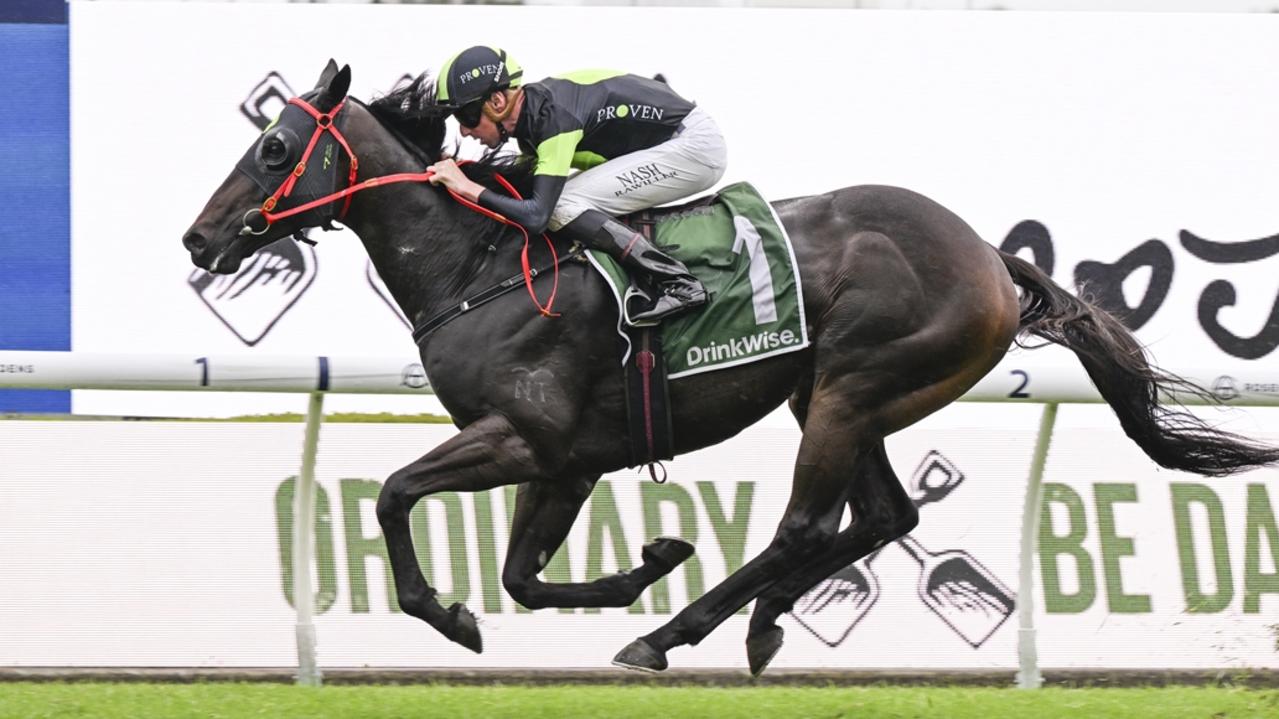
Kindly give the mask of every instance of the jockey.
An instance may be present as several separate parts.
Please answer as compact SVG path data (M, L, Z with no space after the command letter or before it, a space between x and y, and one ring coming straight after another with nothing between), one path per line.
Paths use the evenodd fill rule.
M491 191L465 177L451 158L432 165L433 180L539 234L546 229L564 232L589 247L606 252L628 269L653 282L662 291L652 306L630 318L637 323L651 323L706 303L706 289L683 265L613 217L672 202L710 188L722 177L726 163L726 146L719 129L709 115L659 81L614 71L598 70L579 71L524 84L522 68L501 49L475 45L445 62L436 81L436 103L453 109L463 136L474 138L493 150L515 137L522 152L536 159L531 197L520 200Z

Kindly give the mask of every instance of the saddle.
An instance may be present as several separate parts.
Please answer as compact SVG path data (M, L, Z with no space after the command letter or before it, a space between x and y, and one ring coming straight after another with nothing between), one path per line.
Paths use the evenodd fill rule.
M615 296L619 309L618 332L628 338L629 347L622 358L627 377L633 467L674 456L669 424L668 380L733 366L808 347L807 329L803 314L801 286L789 238L768 202L748 183L739 183L722 188L716 195L699 198L679 205L642 211L618 218L665 252L679 260L707 287L711 301L698 311L673 317L654 328L632 328L622 318L623 309L636 297L654 290L636 285L621 266L604 253L591 251L589 261L599 270Z
M644 234L647 239L654 241L654 234L655 226L664 219L681 215L704 208L709 208L718 200L718 195L708 195L677 205L652 208L620 216L615 219Z

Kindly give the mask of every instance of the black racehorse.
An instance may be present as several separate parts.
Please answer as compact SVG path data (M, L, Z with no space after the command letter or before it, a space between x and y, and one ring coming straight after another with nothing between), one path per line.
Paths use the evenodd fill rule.
M1215 476L1279 461L1279 451L1214 429L1187 413L1159 405L1161 394L1185 385L1148 364L1142 348L1118 319L1062 289L1034 265L989 246L957 215L920 194L887 186L858 186L774 204L794 243L812 346L804 350L672 382L671 393L678 454L722 442L786 401L803 431L789 500L769 547L660 628L622 648L614 663L643 670L664 670L670 648L697 643L751 600L756 600L746 643L751 672L760 673L783 643L776 619L817 582L915 527L919 517L887 459L883 439L956 400L991 370L1020 335L1033 335L1072 349L1130 437L1160 466ZM592 268L572 261L558 271L558 317L542 316L523 292L510 292L451 321L418 342L430 383L461 432L388 477L377 505L402 609L478 653L482 643L473 615L461 604L443 608L419 569L410 535L409 510L426 494L519 484L502 584L526 608L624 606L693 553L691 544L662 537L643 547L641 567L586 583L547 583L537 577L565 538L599 477L628 464L628 442L615 303ZM401 310L417 326L512 276L520 261L520 232L467 208L417 174L441 155L445 124L421 80L367 105L347 96L351 71L330 61L314 90L293 101L249 150L182 238L194 264L213 273L234 273L245 257L274 241L338 217L358 235ZM473 177L494 187L495 162L468 166ZM545 392L516 391L531 371ZM513 166L511 178L518 189L529 172ZM845 505L854 521L840 529ZM536 286L550 291L544 274Z

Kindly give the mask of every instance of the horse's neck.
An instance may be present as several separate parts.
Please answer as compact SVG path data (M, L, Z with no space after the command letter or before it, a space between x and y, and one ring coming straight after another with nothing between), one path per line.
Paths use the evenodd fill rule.
M398 186L387 186L367 192L377 197L365 197L357 215L353 206L351 226L360 237L375 268L403 313L415 325L444 309L461 301L471 286L482 282L482 256L486 247L477 247L477 241L467 229L477 224L476 219L463 215L466 209L454 205L449 197L431 188L406 184Z
M501 278L489 277L498 263L486 262L488 244L481 236L497 236L493 221L463 207L442 190L416 181L382 186L356 194L346 223L359 235L374 266L405 316L416 325ZM367 114L359 111L348 132L360 132L360 181L399 173L424 171L423 164Z

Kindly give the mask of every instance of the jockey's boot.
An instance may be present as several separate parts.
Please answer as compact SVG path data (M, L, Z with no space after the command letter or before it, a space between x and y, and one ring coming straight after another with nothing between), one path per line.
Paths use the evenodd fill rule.
M572 237L592 249L604 251L628 269L652 281L661 291L653 306L630 317L631 322L649 324L705 304L708 298L706 290L700 281L690 273L684 264L658 249L642 235L600 211L591 209L586 211L562 229Z

